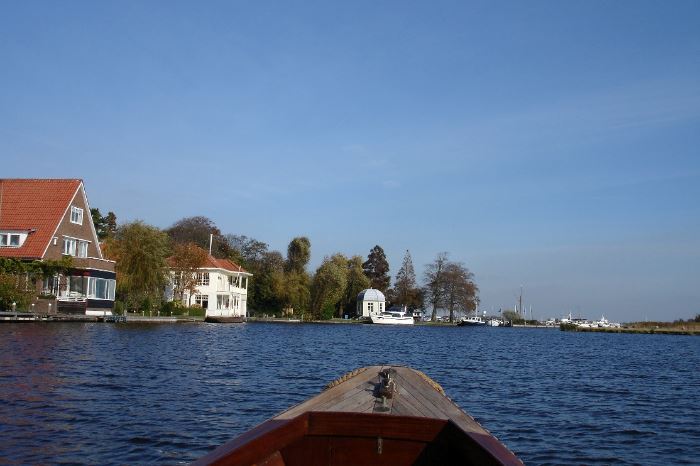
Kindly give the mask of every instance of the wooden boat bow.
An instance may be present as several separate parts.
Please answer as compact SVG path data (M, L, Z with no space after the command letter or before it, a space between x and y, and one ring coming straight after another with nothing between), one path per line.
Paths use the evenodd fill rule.
M233 440L217 448L193 464L238 465L319 465L374 464L391 465L414 464L471 464L522 465L521 461L499 441L449 399L440 386L421 372L403 366L371 366L356 370L331 383L318 395L289 409Z

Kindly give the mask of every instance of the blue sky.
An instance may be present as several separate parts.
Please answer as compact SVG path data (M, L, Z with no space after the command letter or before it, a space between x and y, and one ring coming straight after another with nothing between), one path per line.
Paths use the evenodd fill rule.
M700 310L700 5L697 1L465 2L44 2L5 2L0 15L0 177L76 177L84 179L91 205L115 212L120 221L140 219L163 228L191 214L209 216L225 232L252 236L283 252L292 236L306 235L312 240L312 269L333 252L365 256L376 243L386 250L394 276L408 248L418 272L442 250L474 271L484 310L512 307L524 285L524 300L536 317L576 314L624 320L691 318Z

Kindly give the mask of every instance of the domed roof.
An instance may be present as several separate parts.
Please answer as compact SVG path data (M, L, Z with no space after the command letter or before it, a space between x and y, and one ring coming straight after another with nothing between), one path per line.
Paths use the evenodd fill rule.
M376 289L369 288L364 290L358 294L357 299L365 301L385 301L385 297L383 293Z

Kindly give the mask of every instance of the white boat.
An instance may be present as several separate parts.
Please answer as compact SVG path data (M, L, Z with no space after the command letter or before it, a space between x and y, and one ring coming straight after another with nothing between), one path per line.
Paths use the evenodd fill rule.
M476 315L474 316L468 317L464 317L459 321L457 325L460 326L486 326L486 321L480 316Z
M502 321L499 319L493 318L487 321L487 326L497 327L502 325Z
M409 325L414 325L414 320L413 316L406 316L405 312L399 311L388 311L377 314L371 315L371 319L372 323L377 324L388 324Z

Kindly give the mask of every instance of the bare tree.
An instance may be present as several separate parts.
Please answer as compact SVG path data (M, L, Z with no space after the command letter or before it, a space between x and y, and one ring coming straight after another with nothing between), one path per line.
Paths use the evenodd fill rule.
M426 299L429 301L432 307L431 321L437 321L437 309L444 303L444 295L445 267L448 262L448 252L440 252L432 263L426 265L424 274L426 283L425 290Z
M197 286L197 270L203 266L207 257L207 252L195 244L190 242L188 243L176 243L174 246L174 254L168 260L172 272L173 290L174 295L179 297L181 301L184 299L184 293L187 291L190 297L196 292ZM190 303L189 301L185 304L189 307Z
M455 311L467 311L475 309L477 288L473 281L473 274L461 263L449 262L444 265L443 274L444 278L442 288L443 304L449 311L450 322L454 322Z

